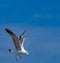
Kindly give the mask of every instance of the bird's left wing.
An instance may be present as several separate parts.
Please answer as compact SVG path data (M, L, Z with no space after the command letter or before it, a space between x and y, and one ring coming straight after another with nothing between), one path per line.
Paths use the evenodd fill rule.
M17 36L11 31L9 29L5 29L7 33L8 32L9 33L13 40L14 44L16 48L16 49L20 49L19 41Z

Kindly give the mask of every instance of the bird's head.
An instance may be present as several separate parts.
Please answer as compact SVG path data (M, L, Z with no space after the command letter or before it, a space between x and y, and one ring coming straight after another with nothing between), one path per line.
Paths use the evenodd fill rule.
M9 49L9 52L11 52L11 49Z

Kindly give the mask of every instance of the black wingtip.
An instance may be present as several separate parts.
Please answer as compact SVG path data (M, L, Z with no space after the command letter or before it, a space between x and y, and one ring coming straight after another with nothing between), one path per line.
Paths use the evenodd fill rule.
M13 32L6 28L5 31L9 33L13 34Z
M9 32L8 31L10 30L6 28L5 31Z
M5 28L5 31L8 31L10 29Z

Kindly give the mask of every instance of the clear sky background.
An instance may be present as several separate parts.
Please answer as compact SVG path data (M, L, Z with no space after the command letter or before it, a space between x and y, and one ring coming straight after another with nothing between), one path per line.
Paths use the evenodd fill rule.
M58 0L21 0L23 1L17 0L1 0L0 3L0 63L16 63L14 55L8 52L9 47L10 48L15 50L14 45L10 36L5 32L5 28L9 28L11 30L18 36L26 29L27 30L26 34L26 38L25 43L24 45L26 50L29 52L29 56L23 56L23 59L18 61L20 62L18 63L60 63L60 1Z

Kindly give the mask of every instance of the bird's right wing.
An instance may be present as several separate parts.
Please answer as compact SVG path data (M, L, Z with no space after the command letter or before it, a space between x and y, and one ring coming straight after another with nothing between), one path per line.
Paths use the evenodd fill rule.
M26 30L24 30L24 32L20 35L19 40L20 44L24 44L24 36L25 38L24 34L26 33ZM23 37L22 38L22 36L23 36Z
M7 30L5 31L9 33L13 40L14 44L15 45L16 49L20 49L19 41L15 34L11 31L8 29L4 29Z

